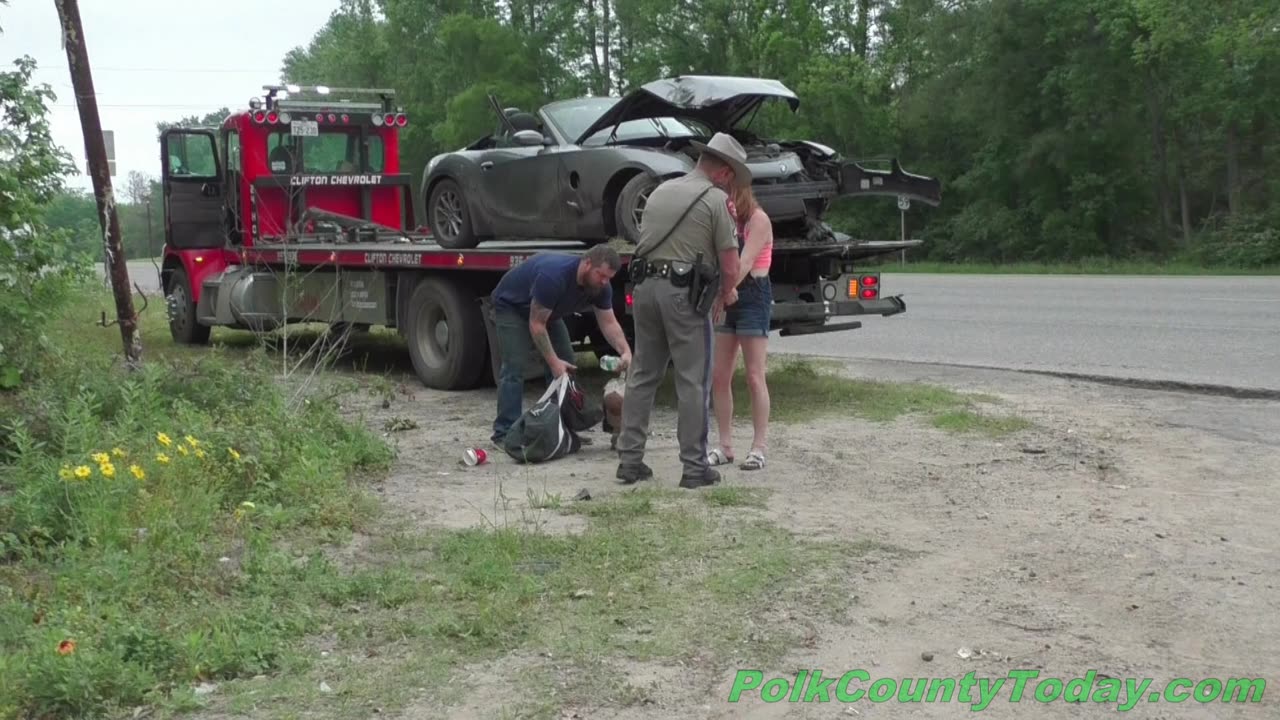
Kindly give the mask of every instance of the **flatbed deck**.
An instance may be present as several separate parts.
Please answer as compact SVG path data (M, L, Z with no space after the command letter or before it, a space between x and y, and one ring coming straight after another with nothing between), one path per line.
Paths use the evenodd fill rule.
M367 268L418 268L492 271L509 269L538 252L586 252L586 244L572 241L501 241L484 243L475 248L462 250L445 248L429 239L416 240L407 238L402 241L385 240L356 243L343 241L301 240L285 243L261 244L240 250L241 261L248 264L284 264L310 267L329 266ZM775 242L773 252L777 255L800 253L812 256L853 260L880 255L917 246L921 241L818 242L784 239ZM620 249L624 264L629 261L632 252Z

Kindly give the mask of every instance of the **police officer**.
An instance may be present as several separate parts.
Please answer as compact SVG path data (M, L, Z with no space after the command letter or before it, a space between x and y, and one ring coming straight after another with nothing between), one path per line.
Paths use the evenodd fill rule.
M653 471L643 462L649 422L657 388L664 379L669 361L674 365L678 403L678 435L683 472L679 487L696 488L719 483L719 473L707 464L707 449L713 333L711 316L737 300L733 282L721 282L713 308L697 308L690 291L698 260L723 278L736 278L739 261L735 222L729 210L726 189L752 182L745 151L733 137L717 132L707 144L693 143L701 154L693 171L658 185L649 196L642 216L640 236L632 262L637 281L633 293L635 348L623 405L622 428L617 444L620 461L616 476L627 485L653 477Z

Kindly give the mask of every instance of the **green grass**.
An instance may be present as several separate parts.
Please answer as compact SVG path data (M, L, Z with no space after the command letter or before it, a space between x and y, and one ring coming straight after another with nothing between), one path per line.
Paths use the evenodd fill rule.
M905 415L920 414L937 419L960 413L973 413L978 403L994 403L997 399L989 395L966 395L941 387L918 383L905 383L859 380L842 375L837 362L805 358L789 358L773 356L766 374L770 397L770 422L802 423L824 417L845 416L879 422L890 421ZM750 419L750 396L741 362L733 380L734 417L746 420ZM659 391L657 402L668 408L675 407L674 379L669 375Z
M374 435L341 419L331 403L289 398L271 379L261 353L224 354L173 346L156 303L143 315L144 368L131 374L120 367L119 328L92 325L105 294L100 287L88 289L51 325L39 375L0 399L5 425L0 438L0 602L0 717L105 715L150 703L188 705L191 683L290 671L292 643L321 628L324 613L297 591L298 575L280 564L276 543L286 537L299 548L340 541L371 526L378 506L349 476L386 468L394 454Z
M934 417L932 423L937 428L952 432L963 433L978 433L994 437L1000 437L1016 433L1031 428L1032 424L1023 418L1003 416L992 416L965 409L943 413Z
M985 263L909 262L904 265L887 258L879 268L884 273L1002 274L1074 274L1097 275L1180 275L1265 276L1280 275L1280 266L1258 267L1205 266L1197 263L1177 262L1158 263L1152 261L1088 260L1072 263L1048 263L1018 262L1001 264Z

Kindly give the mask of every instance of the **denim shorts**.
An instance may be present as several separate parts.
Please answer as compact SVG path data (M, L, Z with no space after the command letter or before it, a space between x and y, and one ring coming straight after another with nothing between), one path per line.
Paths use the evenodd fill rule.
M770 278L748 275L738 287L738 299L736 303L728 307L723 324L716 328L717 332L742 336L768 337L770 329L773 299Z

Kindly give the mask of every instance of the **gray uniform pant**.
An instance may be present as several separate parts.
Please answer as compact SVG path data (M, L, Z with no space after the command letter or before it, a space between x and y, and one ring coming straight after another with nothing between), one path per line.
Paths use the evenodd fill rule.
M643 459L651 413L657 389L665 377L669 361L674 365L678 408L679 455L685 474L701 475L708 467L707 458L713 331L710 315L697 314L689 301L688 288L677 288L665 279L651 276L636 286L633 293L634 349L623 406L622 429L616 446L622 464L640 463Z

